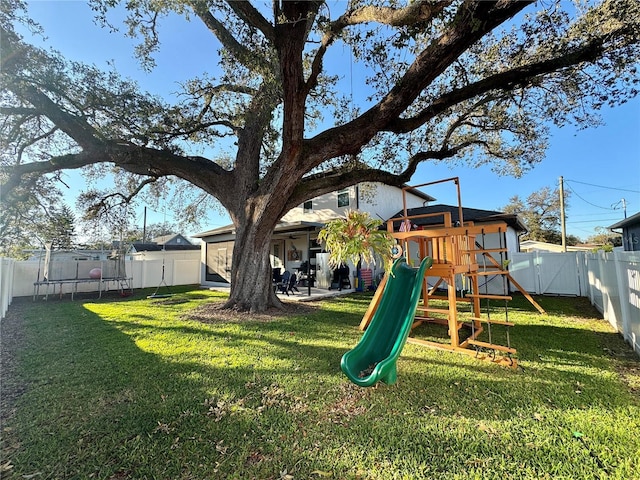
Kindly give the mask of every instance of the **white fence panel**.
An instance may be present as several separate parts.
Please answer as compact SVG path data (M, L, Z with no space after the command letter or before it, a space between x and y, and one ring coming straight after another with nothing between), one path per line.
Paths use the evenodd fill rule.
M604 313L604 304L602 290L600 269L600 265L597 254L587 254L587 258L586 262L588 285L589 285L588 292L588 296L592 304L600 313Z
M161 260L147 260L143 262L143 275L142 273L143 281L142 288L155 287L159 286L163 281L168 285L174 285L173 280L173 262L164 262Z
M535 253L529 253L519 252L517 253L511 253L511 261L508 268L510 274L520 286L522 286L527 292L532 293L539 294L538 268Z
M600 281L602 291L603 303L603 316L619 332L623 332L622 316L619 290L617 284L615 258L613 253L603 253L598 254L601 278Z
M584 275L584 261L583 254L578 252L559 253L543 252L535 252L523 253L511 253L511 261L509 265L509 271L511 275L527 292L537 294L570 295L580 296L585 294L586 277Z
M174 263L174 267L173 284L178 285L198 284L201 282L200 273L200 259L195 260L176 260Z
M622 316L622 332L626 341L630 343L636 352L640 355L640 254L637 252L620 252L616 251L614 254L616 269L616 276L619 294L620 304L620 312Z
M37 280L40 271L40 279L42 279L42 274L40 270L42 266L40 262L36 261L15 261L14 278L14 286L13 297L30 296L34 295L34 284Z
M130 261L132 262L127 262L126 267L127 276L131 278L131 288L136 289L143 288L144 274L144 262L138 261Z
M602 313L604 317L617 331L621 333L626 341L640 354L640 255L636 252L628 252L616 251L612 253L606 253L588 254L587 262L589 285L589 296L593 305Z

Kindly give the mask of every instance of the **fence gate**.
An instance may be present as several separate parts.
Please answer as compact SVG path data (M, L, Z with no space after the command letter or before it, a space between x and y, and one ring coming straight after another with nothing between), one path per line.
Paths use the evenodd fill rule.
M580 296L581 292L579 264L577 258L577 254L574 252L561 253L537 252L538 260L539 289L541 294L575 295Z
M587 296L588 282L586 275L586 261L582 252L557 253L553 252L519 252L511 254L510 272L514 279L528 292L537 294L566 295Z

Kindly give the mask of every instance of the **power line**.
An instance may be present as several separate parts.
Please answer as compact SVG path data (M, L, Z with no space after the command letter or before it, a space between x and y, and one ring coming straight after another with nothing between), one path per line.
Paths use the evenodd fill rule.
M633 193L640 193L640 190L625 189L621 188L613 187L606 186L593 184L579 181L567 179L565 179L565 182L571 182L590 186L594 187L607 189L621 191Z
M600 219L596 220L586 221L567 222L567 224L581 224L588 223L590 224L604 222L609 222L609 221L613 222L620 221L620 218L615 218L613 219Z
M603 207L592 203L580 196L573 188L569 186L568 189L580 199L584 201L586 203L594 207L599 208L605 210L610 210L612 211L616 209L608 207Z
M607 216L611 215L611 212L603 212L601 213L591 213L579 214L575 214L571 213L569 218L582 217L594 217Z

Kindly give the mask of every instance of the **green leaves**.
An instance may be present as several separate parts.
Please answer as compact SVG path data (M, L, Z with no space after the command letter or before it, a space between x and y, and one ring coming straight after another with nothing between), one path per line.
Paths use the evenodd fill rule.
M326 249L330 254L329 260L330 266L335 267L350 260L356 266L360 260L368 264L376 264L376 256L382 259L385 270L389 270L392 262L391 249L395 243L395 239L387 232L378 228L383 224L380 220L372 219L368 213L355 210L348 210L345 217L331 221L319 232L318 241L323 243Z

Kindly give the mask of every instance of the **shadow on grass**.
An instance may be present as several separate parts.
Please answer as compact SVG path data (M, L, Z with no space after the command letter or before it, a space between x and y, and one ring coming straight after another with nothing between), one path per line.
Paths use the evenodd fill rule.
M336 478L393 478L393 472L408 478L506 478L517 469L521 478L540 478L555 467L559 476L578 478L595 478L598 470L588 452L570 436L575 422L585 427L591 408L618 421L615 410L630 403L607 370L598 368L606 355L600 345L602 338L586 330L539 325L519 325L513 340L527 366L523 373L479 362L472 358L409 346L400 358L397 385L362 389L349 383L339 370L340 357L361 338L357 326L369 299L351 296L324 302L321 310L272 322L198 324L179 315L163 321L148 313L110 311L108 320L72 302L24 308L22 317L29 335L20 353L21 375L30 381L11 432L9 455L2 455L14 464L14 478L45 471L50 478L276 478L284 468L296 478L314 478L313 472L330 470ZM490 477L481 477L483 467L492 467ZM609 445L604 441L597 448L606 454ZM619 458L631 457L622 449Z
M534 300L545 310L548 315L571 317L589 319L599 318L602 316L586 297L540 296L533 295ZM509 310L516 312L537 312L536 308L529 302L525 296L519 293L511 293L512 299L508 305ZM498 307L497 302L494 302L496 307Z
M274 384L280 376L293 374L290 365L279 362L293 358L308 372L328 374L334 373L339 361L340 349L324 346L300 345L286 332L279 339L275 329L262 335L262 339L278 347L267 361L255 352L242 356L240 350L256 338L252 333L215 332L186 326L166 327L119 320L105 320L83 308L81 303L68 302L51 305L25 305L11 310L25 326L25 342L19 350L19 375L26 380L26 388L20 399L18 413L12 420L11 434L3 437L3 457L11 464L14 478L45 471L50 478L186 478L185 469L192 469L195 476L206 477L222 463L232 464L222 478L254 468L251 458L257 456L256 449L272 435L272 420L276 418L283 435L298 428L286 415L286 409L297 401L289 393L280 391ZM212 349L229 347L228 363L222 358L212 360L198 356L160 355L148 352L136 342L150 340L158 330L172 331L172 338L188 343L196 336L208 335L211 339ZM257 437L263 441L246 442L246 437ZM240 364L233 360L242 357Z

